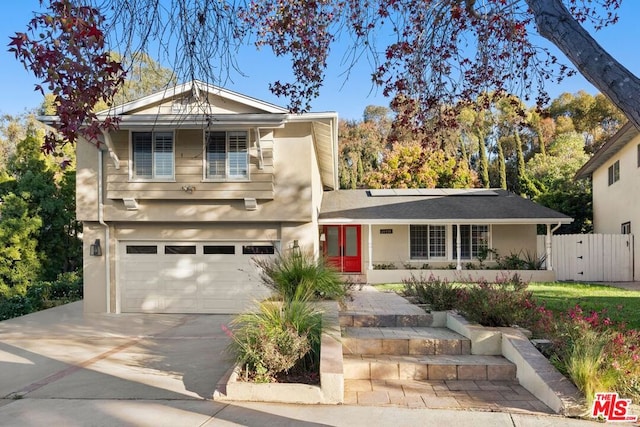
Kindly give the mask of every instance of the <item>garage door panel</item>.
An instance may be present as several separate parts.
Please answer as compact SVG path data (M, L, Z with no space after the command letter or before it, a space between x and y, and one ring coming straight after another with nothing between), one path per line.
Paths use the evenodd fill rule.
M122 312L179 313L239 313L252 307L256 300L263 299L271 293L260 281L258 271L252 260L256 256L242 254L243 243L219 242L120 242L118 265L119 288L122 294L120 299ZM186 246L195 247L195 254L176 253L176 251L164 251L167 246L177 248ZM157 247L157 253L151 254L139 252L149 247ZM271 242L258 243L254 242L255 246L268 246ZM211 252L234 251L235 255ZM132 246L138 251L133 251Z

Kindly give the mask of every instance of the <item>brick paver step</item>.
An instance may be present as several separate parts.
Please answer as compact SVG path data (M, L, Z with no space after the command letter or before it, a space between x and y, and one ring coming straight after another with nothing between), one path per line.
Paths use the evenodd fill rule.
M516 366L502 356L460 355L432 355L410 356L388 355L344 355L344 379L409 380L510 380L514 380L516 376Z
M343 354L392 355L453 355L470 354L471 346L470 340L463 336L446 328L418 327L344 327L342 333Z
M380 314L362 313L347 311L340 312L340 325L344 327L404 327L408 326L413 327L430 327L433 322L433 315L425 313L422 309L421 313L414 313L396 314L390 313Z

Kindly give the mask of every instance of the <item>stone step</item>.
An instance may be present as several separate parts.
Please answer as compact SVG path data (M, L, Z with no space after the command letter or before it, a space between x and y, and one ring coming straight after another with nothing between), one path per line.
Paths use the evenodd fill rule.
M383 314L385 315L353 312L340 312L340 326L345 327L429 327L433 325L433 315L424 312L420 314Z
M395 356L391 355L345 355L343 361L344 379L407 380L472 380L476 381L489 380L516 380L516 366L502 356L456 355Z
M342 331L343 354L384 355L462 355L471 353L471 341L467 338L446 328L418 327L344 327Z

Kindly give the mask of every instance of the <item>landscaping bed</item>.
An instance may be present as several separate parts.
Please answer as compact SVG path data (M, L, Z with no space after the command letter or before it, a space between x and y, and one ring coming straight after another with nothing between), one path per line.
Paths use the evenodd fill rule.
M617 392L622 397L636 402L640 401L640 332L632 327L637 325L640 300L640 292L627 291L595 285L550 283L526 285L517 275L497 283L456 284L432 278L410 278L401 285L389 285L378 287L384 290L394 290L417 302L433 306L437 310L454 309L464 314L470 321L491 326L506 326L519 325L532 330L535 336L548 339L549 344L545 354L557 369L569 378L580 389L589 405L596 392Z

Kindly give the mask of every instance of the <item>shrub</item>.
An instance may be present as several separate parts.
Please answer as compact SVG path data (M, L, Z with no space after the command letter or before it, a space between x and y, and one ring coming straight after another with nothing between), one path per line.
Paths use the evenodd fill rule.
M442 280L435 278L432 274L426 281L423 276L415 277L413 274L410 279L403 279L404 291L404 295L415 298L419 304L427 304L431 310L438 311L450 310L456 307L459 296L460 288L450 283L446 280Z
M32 307L30 299L25 296L19 295L15 295L5 299L0 300L0 320L5 320L24 315L36 310Z
M304 293L311 292L315 298L340 299L344 297L346 290L338 272L328 264L324 259L315 257L311 254L298 250L292 250L285 253L279 253L276 257L255 259L254 261L262 270L261 275L262 281L286 301L293 300L298 292Z
M515 274L510 278L504 278L494 283L489 283L485 281L473 284L461 290L459 294L459 303L456 308L470 321L478 323L484 326L496 327L503 326L523 325L527 320L530 310L529 305L532 295L527 289L527 284L521 280L519 275Z
M251 374L253 380L259 382L272 382L277 374L299 367L307 371L317 370L319 366L319 355L322 326L321 312L315 308L304 298L284 302L268 301L260 303L258 312L241 314L232 321L232 331L226 330L232 339L229 349L235 354L237 362L244 365L247 375Z

